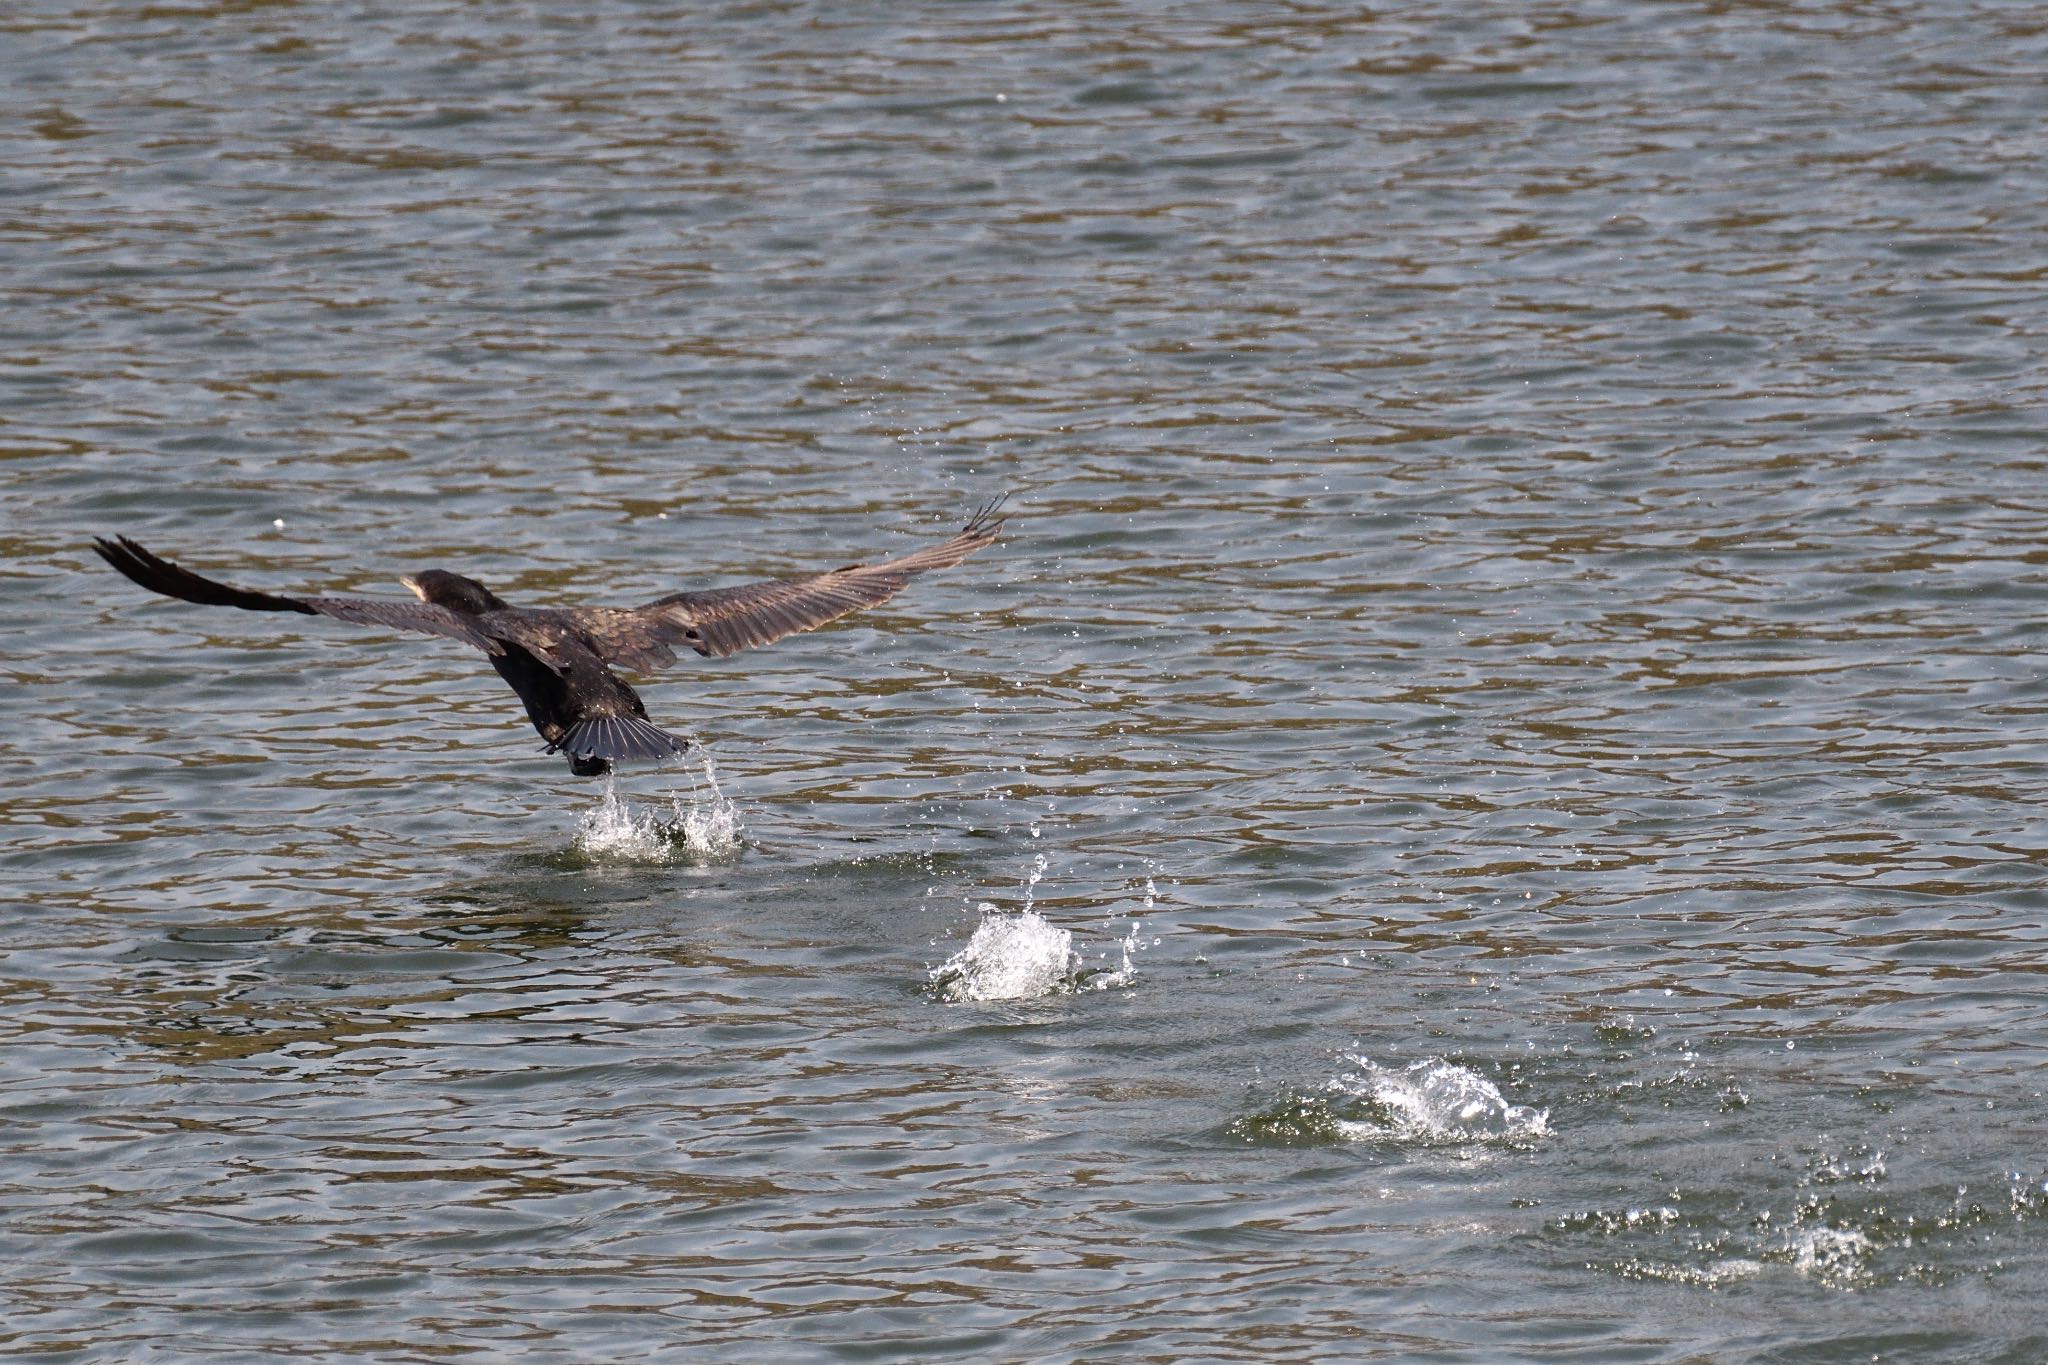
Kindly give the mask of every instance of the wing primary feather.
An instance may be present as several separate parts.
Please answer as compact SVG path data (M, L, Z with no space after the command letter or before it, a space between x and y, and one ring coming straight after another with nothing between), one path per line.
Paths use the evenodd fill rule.
M300 598L239 588L204 576L161 557L124 535L113 538L95 537L94 550L116 570L145 589L172 598L201 605L228 606L251 611L292 612L434 634L456 639L492 654L503 654L503 646L462 616L442 606L429 603L328 597Z
M140 586L167 597L203 605L222 605L257 611L287 611L318 615L317 609L298 599L241 589L197 574L160 557L125 535L113 539L95 538L95 549L112 567Z

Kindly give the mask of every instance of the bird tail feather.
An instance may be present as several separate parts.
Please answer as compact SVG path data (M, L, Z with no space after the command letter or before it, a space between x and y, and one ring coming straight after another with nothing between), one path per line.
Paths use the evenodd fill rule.
M688 741L664 732L642 717L627 714L586 718L572 725L553 748L570 755L572 766L592 759L613 760L658 760L686 753Z

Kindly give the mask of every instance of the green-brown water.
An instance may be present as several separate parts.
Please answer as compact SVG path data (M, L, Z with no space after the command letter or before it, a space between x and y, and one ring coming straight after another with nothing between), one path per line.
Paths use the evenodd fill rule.
M2048 818L2043 665L2048 26L2008 5L480 5L43 4L1 15L0 631L5 631L5 915L0 917L0 1352L32 1359L2039 1361L2048 1270ZM394 593L399 572L457 567L522 602L618 601L902 551L1003 489L1016 495L1005 543L846 626L643 683L655 719L697 733L746 831L738 852L641 846L537 742L484 662L450 643L154 601L91 558L89 536L116 531L252 587ZM620 785L638 817L717 813L689 774L639 772ZM1044 915L1038 929L977 937L980 902ZM1039 986L1000 1001L957 987L998 978Z

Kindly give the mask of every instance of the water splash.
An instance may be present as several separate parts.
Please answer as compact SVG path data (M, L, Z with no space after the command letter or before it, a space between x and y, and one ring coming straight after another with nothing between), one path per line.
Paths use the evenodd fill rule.
M1797 1230L1788 1235L1786 1250L1797 1273L1835 1287L1852 1287L1869 1278L1868 1264L1877 1249L1875 1243L1863 1231L1852 1228L1816 1227Z
M662 863L668 861L673 848L663 823L652 816L640 816L619 795L614 774L606 773L600 803L579 817L575 846L576 851L592 861L611 863Z
M1128 987L1136 981L1136 954L1161 940L1141 940L1142 922L1134 917L1125 936L1114 945L1121 952L1118 966L1089 965L1076 948L1072 932L1053 923L1034 907L1035 894L1049 867L1047 854L1035 854L1023 886L1021 909L1008 913L991 901L978 903L979 922L967 944L928 974L932 990L940 999L952 1002L1026 999L1055 994ZM1148 876L1144 906L1149 913L1156 901L1157 890ZM1106 965L1109 953L1105 950L1096 960Z
M701 745L692 745L697 767L690 771L690 793L670 792L670 817L638 812L619 793L615 775L607 773L599 803L580 817L573 851L594 864L667 865L682 857L692 861L711 861L734 857L741 848L743 827L735 803L719 789L713 762Z
M1365 1111L1358 1117L1339 1120L1339 1133L1351 1139L1391 1138L1426 1141L1521 1141L1550 1135L1547 1111L1509 1103L1496 1085L1474 1071L1441 1059L1418 1061L1398 1070L1380 1067L1361 1055L1352 1057L1359 1070L1330 1082L1330 1091L1364 1101Z
M1318 1092L1291 1093L1231 1122L1225 1131L1248 1142L1287 1146L1369 1141L1436 1143L1496 1142L1514 1146L1551 1133L1547 1111L1509 1104L1496 1086L1472 1070L1440 1059L1420 1061L1398 1070L1378 1066L1361 1055L1350 1059L1360 1070L1327 1082Z
M1048 856L1042 852L1034 856L1031 869L1027 876L1023 890L1023 910L1026 914L1032 912L1036 889L1045 876L1048 866Z
M692 789L689 806L686 810L679 795L672 796L672 806L677 816L674 826L680 826L684 848L700 859L723 859L736 855L740 849L743 829L737 806L719 787L714 762L703 744L693 744L692 752L701 768L704 785L708 790L708 799L701 796L696 783L696 773L692 772Z
M1012 915L992 903L983 901L978 908L982 918L968 944L929 974L932 987L941 999L951 1002L1027 999L1073 989L1078 965L1073 953L1071 932L1054 925L1028 907Z
M1090 989L1107 989L1128 987L1135 982L1136 974L1134 955L1144 947L1139 938L1140 924L1134 921L1123 939L1119 940L1116 945L1120 952L1120 965L1114 968L1097 968L1083 972L1079 983Z
M1853 1292L1892 1282L1948 1283L1958 1271L1949 1254L1990 1244L2003 1230L2036 1217L2048 1204L2048 1182L2009 1171L2002 1198L1973 1196L1967 1186L1890 1190L1882 1154L1857 1146L1839 1152L1822 1145L1810 1154L1807 1172L1793 1185L1791 1209L1755 1202L1777 1192L1769 1183L1745 1182L1740 1189L1686 1189L1677 1202L1642 1213L1593 1209L1555 1217L1545 1227L1550 1235L1620 1253L1587 1256L1584 1263L1632 1279L1709 1286L1785 1271L1831 1290ZM1996 1262L1982 1269L1996 1275Z
M1136 955L1146 948L1159 946L1162 940L1156 935L1146 942L1142 937L1144 918L1154 911L1158 895L1153 876L1147 875L1144 882L1143 915L1132 919L1125 935L1116 945L1120 952L1120 965L1113 969L1097 968L1082 973L1080 983L1091 989L1108 989L1129 987L1136 981Z

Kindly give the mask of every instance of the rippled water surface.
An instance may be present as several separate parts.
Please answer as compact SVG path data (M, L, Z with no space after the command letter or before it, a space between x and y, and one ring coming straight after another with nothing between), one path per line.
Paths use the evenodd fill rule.
M1976 1361L2048 1359L2048 889L2044 336L2048 334L2048 24L2006 4L578 4L25 3L1 13L0 629L6 632L5 916L0 918L0 1351L28 1358ZM833 629L640 681L651 710L715 765L626 773L611 796L543 755L498 679L452 642L153 600L87 552L112 531L251 587L380 594L420 567L457 567L528 603L615 602L902 552L1010 491L1002 543Z

